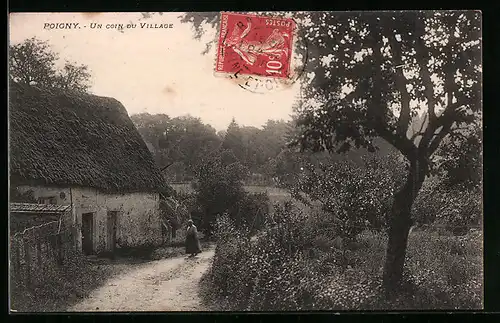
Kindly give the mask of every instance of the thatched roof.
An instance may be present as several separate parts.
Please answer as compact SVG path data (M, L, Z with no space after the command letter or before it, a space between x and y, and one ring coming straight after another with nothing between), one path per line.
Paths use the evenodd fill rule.
M147 147L128 115L123 105L115 99L111 98L54 89L45 90L12 82L9 91L10 172L11 180L19 184L35 184L59 186L75 186L96 188L106 192L155 192L167 190L163 177L159 171Z

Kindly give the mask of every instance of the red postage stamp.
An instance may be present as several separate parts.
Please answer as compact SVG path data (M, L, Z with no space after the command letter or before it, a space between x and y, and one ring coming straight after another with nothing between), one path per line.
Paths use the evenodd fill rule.
M293 34L295 26L295 22L291 19L287 18L274 18L243 14L227 13L221 13L221 22L216 65L216 72L236 74L249 74L267 77L285 78L289 77L291 65L291 60L293 48Z

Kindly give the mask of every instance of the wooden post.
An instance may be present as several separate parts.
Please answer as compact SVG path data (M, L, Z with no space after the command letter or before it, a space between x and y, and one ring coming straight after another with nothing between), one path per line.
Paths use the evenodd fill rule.
M46 272L48 260L47 250L48 252L47 244L46 240L43 240L42 243L42 250L41 248L42 254L42 266L43 264L42 270Z
M25 263L25 286L30 287L31 285L31 275L30 271L31 259L31 254L29 249L29 243L27 243L27 238L26 240L23 236L24 257Z
M38 266L37 270L43 270L42 265L43 267L42 258L42 252L41 243L39 239L37 239L36 242L36 250L37 266Z
M55 249L56 248L57 248L55 241L54 236L49 236L49 246L50 244L49 252L49 256L51 263L51 265L55 263L56 262Z
M65 264L67 256L67 251L68 253L67 246L68 246L67 239L67 233L61 233L61 250L62 260L61 260L63 265Z
M56 242L57 247L58 263L61 267L63 264L63 249L62 251L63 246L60 232L57 236L56 234L57 244Z
M14 243L10 245L13 246L15 250L15 258L13 262L15 265L14 271L17 278L16 280L19 281L19 278L22 277L21 272L22 268L21 267L21 259L20 261L21 256L20 251L21 245L18 240ZM13 242L15 241L14 239Z

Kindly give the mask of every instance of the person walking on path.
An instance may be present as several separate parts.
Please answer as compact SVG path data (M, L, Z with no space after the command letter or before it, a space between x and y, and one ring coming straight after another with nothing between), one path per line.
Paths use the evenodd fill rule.
M186 236L186 254L187 254L191 255L188 257L193 257L200 253L201 251L201 247L196 226L194 225L192 219L188 220L188 226Z

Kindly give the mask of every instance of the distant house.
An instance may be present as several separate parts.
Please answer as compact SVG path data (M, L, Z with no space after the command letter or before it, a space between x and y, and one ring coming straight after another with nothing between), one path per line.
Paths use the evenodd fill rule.
M9 91L10 182L21 193L31 192L40 204L70 205L70 220L77 228L77 242L84 252L88 254L112 251L117 247L133 247L147 244L156 245L162 243L162 220L159 207L160 194L168 195L168 188L147 147L129 117L123 105L115 99L87 94L62 91L54 89L46 90L13 83Z

